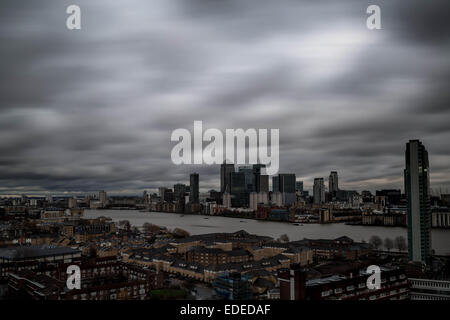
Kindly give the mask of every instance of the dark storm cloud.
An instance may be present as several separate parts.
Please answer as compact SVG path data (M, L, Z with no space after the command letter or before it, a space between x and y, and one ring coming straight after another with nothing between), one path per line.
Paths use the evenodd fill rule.
M422 139L429 150L433 187L450 184L449 151L445 146L450 137L450 82L450 21L447 17L450 7L449 1L296 1L231 0L129 1L125 4L112 1L76 1L82 10L82 31L68 31L65 27L65 9L72 1L48 1L30 2L2 1L0 11L0 136L0 193L92 192L104 189L114 192L135 192L188 181L188 173L195 171L200 173L201 187L205 190L218 187L218 166L174 166L170 159L170 134L176 127L192 130L193 120L202 120L205 128L280 128L280 172L294 172L310 187L313 177L328 176L330 170L338 170L342 187L352 189L373 189L381 187L401 187L405 141L415 138ZM366 9L369 4L379 4L382 11L382 30L370 31L366 28Z

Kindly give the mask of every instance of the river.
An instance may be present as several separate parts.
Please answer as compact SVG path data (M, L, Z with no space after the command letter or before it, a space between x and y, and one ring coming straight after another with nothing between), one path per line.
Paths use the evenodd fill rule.
M403 236L407 239L407 229L398 227L368 226L359 226L345 225L344 223L322 224L305 224L297 226L289 223L263 221L248 219L233 218L214 216L190 215L185 215L172 213L152 212L140 212L136 210L94 210L85 210L85 218L94 218L102 216L111 217L113 221L128 220L132 226L141 226L147 222L168 228L168 229L181 228L187 231L191 234L200 234L218 232L234 232L240 230L244 230L250 233L260 235L276 238L283 234L287 234L290 240L299 240L305 238L317 239L321 238L326 239L331 239L346 235L356 241L360 241L364 240L368 242L371 236L377 235L383 239L387 237L393 239L398 236ZM450 254L450 230L436 229L432 229L432 245L437 254L442 255L446 255Z

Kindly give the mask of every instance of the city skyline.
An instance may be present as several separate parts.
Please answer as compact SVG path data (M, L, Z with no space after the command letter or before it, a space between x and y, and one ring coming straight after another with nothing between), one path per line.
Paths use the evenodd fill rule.
M191 165L175 166L170 159L170 133L177 128L190 128L194 120L202 120L207 128L280 128L280 173L294 173L311 191L314 177L327 177L332 170L338 171L340 187L350 190L403 189L404 144L411 139L420 139L429 151L431 188L445 191L450 185L450 150L445 146L450 137L450 99L449 94L450 62L444 53L450 46L447 35L450 28L448 1L382 2L382 30L368 30L366 24L368 1L350 1L338 4L283 1L271 4L253 0L242 3L231 1L228 5L192 0L170 5L165 1L132 1L126 6L108 1L77 1L82 10L83 24L82 30L68 31L65 24L67 3L52 1L25 4L15 1L2 1L0 8L0 24L2 80L0 110L0 195L80 193L89 193L104 189L110 193L139 194L143 191L188 181L190 172L199 172L201 190L218 189L218 166Z
M268 192L279 192L279 177L293 175L294 179L292 185L296 187L301 186L301 193L306 192L311 192L312 198L315 198L316 190L316 182L320 180L322 185L319 192L324 193L318 203L322 203L325 198L325 192L329 193L334 196L337 191L355 191L362 194L367 191L373 194L377 191L384 190L397 190L406 195L405 184L405 172L403 172L403 187L395 188L390 188L382 187L374 189L348 190L344 187L340 187L337 182L339 174L337 170L332 170L328 178L324 177L315 177L312 184L307 183L305 188L305 181L298 177L293 173L281 172L275 175L265 175ZM202 188L198 172L192 172L187 175L187 179L178 181L171 185L165 184L152 188L147 188L142 190L138 190L137 193L109 193L113 196L138 196L142 191L144 195L152 193L155 194L161 194L161 189L168 190L172 190L175 194L178 187L182 186L189 189L192 180L192 176L196 176L196 187L197 191L203 194L207 194L211 191L219 192L223 193L228 191L222 188L223 183L227 181L224 175L223 167L226 164L228 175L232 172L236 174L243 174L247 170L254 170L253 166L260 166L259 164L253 165L243 164L245 165L237 165L224 162L224 164L219 165L218 182L214 188ZM53 193L49 192L38 194L29 194L25 193L10 195L4 195L0 194L0 197L20 197L24 195L34 197L63 196L88 196L104 193L104 190L94 190L90 192L73 192ZM430 187L430 196L436 196L449 193L449 189L443 189L437 190ZM421 141L416 139L413 139L406 143L407 147L413 141ZM330 182L334 185L334 191L329 189ZM330 181L333 176L334 182Z

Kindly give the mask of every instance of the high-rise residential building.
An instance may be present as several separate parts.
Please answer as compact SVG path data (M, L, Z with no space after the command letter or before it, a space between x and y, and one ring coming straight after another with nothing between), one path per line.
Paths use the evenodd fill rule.
M313 192L314 204L320 204L325 202L325 192L324 179L322 178L315 178L314 181Z
M199 203L199 174L197 173L192 173L190 176L190 192L189 201L192 203Z
M331 171L330 175L329 176L329 191L334 197L339 189L338 186L338 176L337 171Z
M419 140L410 140L406 145L405 159L406 167L404 173L405 191L408 203L407 207L408 217L408 250L410 260L420 262L427 263L431 253L431 219L429 169L428 152Z
M226 191L230 192L229 187L230 189L230 174L233 172L235 172L235 169L234 164L227 164L225 161L221 166L220 173L220 177L221 189L220 189L222 193Z

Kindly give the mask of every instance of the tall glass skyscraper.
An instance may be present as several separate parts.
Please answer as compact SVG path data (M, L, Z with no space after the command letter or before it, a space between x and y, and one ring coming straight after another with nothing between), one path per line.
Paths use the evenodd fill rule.
M244 173L245 179L245 183L246 191L250 193L251 192L256 191L255 181L255 177L253 173L253 168L250 166L241 166L238 168L238 172Z
M235 172L235 168L234 164L227 164L225 161L221 166L220 170L220 174L221 192L230 192L230 173Z
M192 203L199 203L199 174L197 173L192 173L190 176L190 190L189 201Z
M314 204L321 204L325 202L325 193L324 178L316 178L314 179L313 192Z
M410 140L406 145L405 159L406 167L404 172L405 192L407 197L408 205L407 209L408 213L408 247L409 257L411 261L427 263L431 253L431 219L429 169L428 153L422 143L418 140Z
M231 203L232 207L247 207L249 202L249 194L247 190L246 191L246 186L245 173L241 172L232 172L230 175L230 183Z
M279 179L278 174L277 176L273 176L272 179L272 190L273 192L277 192L281 191L279 189Z
M329 192L335 197L338 190L338 176L337 171L331 171L330 175L329 176Z

